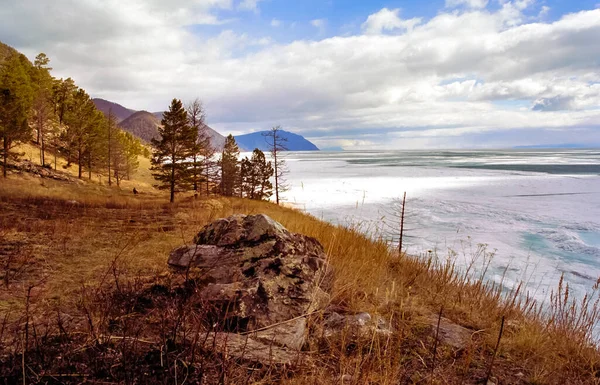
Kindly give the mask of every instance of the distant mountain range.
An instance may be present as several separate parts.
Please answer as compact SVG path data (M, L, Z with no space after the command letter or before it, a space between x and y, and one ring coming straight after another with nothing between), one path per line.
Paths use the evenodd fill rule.
M117 103L98 98L92 99L98 109L108 116L110 110L117 119L119 127L147 142L154 138L158 138L158 128L161 123L163 112L158 112L136 111L125 107ZM212 146L219 151L223 148L225 141L225 137L210 127L206 126L208 135L211 139Z
M112 110L112 114L114 115L118 123L126 119L132 115L137 111L130 109L124 107L119 104L115 103L102 99L98 98L94 98L93 101L97 108L101 111L108 116L109 111Z
M290 151L319 151L318 147L300 135L289 132L280 129L279 134L282 140L282 145ZM270 147L265 136L269 131L261 131L234 137L240 148L249 151L257 148L263 151L268 151Z
M125 107L117 103L95 97L93 101L98 109L108 116L110 110L116 118L120 127L147 142L154 138L158 138L158 128L161 123L163 112L158 112L136 111ZM266 131L261 131L234 137L241 151L251 151L257 148L267 152L269 148L263 135ZM300 135L295 134L281 129L280 133L281 137L287 140L284 144L289 151L318 151L319 149L312 143ZM225 141L225 137L210 127L206 126L213 147L219 151L223 149Z

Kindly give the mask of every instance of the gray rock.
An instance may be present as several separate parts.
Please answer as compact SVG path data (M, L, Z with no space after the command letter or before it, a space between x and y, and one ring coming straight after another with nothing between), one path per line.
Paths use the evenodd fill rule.
M246 335L242 335L233 333L211 333L206 336L201 336L200 341L203 341L203 349L210 350L222 354L227 357L235 357L247 361L258 363L265 365L284 365L289 366L297 364L303 359L304 354L298 351L283 348L276 345L263 342L252 338Z
M322 337L326 339L335 339L343 335L347 338L350 335L351 339L366 338L370 338L374 336L389 336L393 333L393 329L386 320L379 316L373 316L366 312L355 314L343 314L331 311L325 314L323 320Z
M444 317L441 318L438 338L441 343L449 346L458 351L462 351L468 346L471 341L472 336L474 332L471 330L459 325ZM427 323L431 326L434 336L436 331L438 320L438 315L431 314L427 318Z
M200 270L199 275L207 283L198 290L201 298L222 312L216 315L226 324L236 325L232 333L248 333L253 341L299 350L306 340L306 316L328 305L329 299L329 269L323 248L316 239L288 232L283 226L265 215L236 215L225 219L220 219L206 226L194 239L194 245L179 247L171 253L168 262L171 267L181 270L192 268Z

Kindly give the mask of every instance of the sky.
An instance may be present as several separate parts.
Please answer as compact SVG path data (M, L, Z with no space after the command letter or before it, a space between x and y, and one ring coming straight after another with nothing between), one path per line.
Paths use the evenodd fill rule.
M264 130L276 125L305 136L322 148L341 147L347 150L449 148L504 148L523 145L579 144L600 147L600 0L440 0L424 1L302 0L0 0L0 41L13 46L32 59L41 51L50 56L54 77L71 77L93 97L103 98L136 110L163 111L174 97L186 102L198 97L205 103L208 124L223 134L239 134Z

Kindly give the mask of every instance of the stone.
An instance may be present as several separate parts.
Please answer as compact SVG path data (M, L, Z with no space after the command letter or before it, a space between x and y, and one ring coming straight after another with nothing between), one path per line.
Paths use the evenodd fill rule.
M323 321L322 337L326 339L330 339L339 337L345 334L346 338L349 335L355 338L362 338L376 336L390 336L393 332L392 328L386 320L379 316L373 316L369 313L364 312L355 314L344 314L333 311L329 311L324 314Z
M242 335L234 333L220 333L210 333L206 336L200 336L199 340L203 342L202 349L209 350L223 355L226 357L235 357L241 360L257 363L264 365L280 365L291 366L299 363L305 357L303 352L287 349L271 344L254 339L246 335Z
M451 347L457 351L461 351L468 347L471 341L472 336L474 332L471 330L459 325L444 317L441 318L438 337L440 342ZM431 327L433 331L433 335L435 336L438 320L438 315L430 314L427 318L427 322Z
M200 298L215 309L217 318L231 329L230 334L248 334L253 341L294 350L300 350L305 343L307 330L305 317L326 307L329 301L330 272L323 248L319 242L313 238L291 233L277 222L265 215L235 215L228 218L218 220L204 227L195 237L193 245L179 247L171 252L168 262L171 267L178 270L197 269L203 283L199 288Z

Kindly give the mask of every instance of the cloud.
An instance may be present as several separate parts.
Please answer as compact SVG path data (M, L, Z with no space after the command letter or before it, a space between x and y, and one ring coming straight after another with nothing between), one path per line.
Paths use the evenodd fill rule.
M568 110L573 107L573 97L554 96L550 98L541 98L536 100L532 109L534 111L555 111Z
M415 18L407 20L404 20L399 17L400 9L391 10L384 8L376 13L369 16L362 26L363 31L367 34L380 34L386 31L392 31L398 29L407 30L411 30L422 21L420 18Z
M446 0L446 7L451 8L453 8L461 6L465 6L471 8L484 8L488 5L488 0Z
M242 0L239 4L237 8L239 10L254 11L252 12L259 13L258 3L264 0Z
M306 38L286 43L275 43L267 36L234 31L220 16L222 11L236 12L239 2L219 0L162 2L134 0L123 3L113 0L98 3L70 0L40 3L32 0L5 3L0 9L0 40L15 46L32 58L41 50L49 55L55 76L72 77L93 96L110 99L135 109L163 110L174 96L185 100L200 96L207 107L209 124L224 133L241 133L281 124L286 128L306 135L318 144L333 146L343 143L347 148L405 148L428 146L472 146L485 136L487 146L519 139L519 132L553 130L556 141L568 143L574 129L585 130L587 139L600 138L600 44L600 9L576 12L551 22L533 21L525 15L529 2L503 2L499 9L441 10L436 16L413 25L410 33L398 10L383 9L363 19L363 34L317 39ZM193 32L190 24L212 24L213 34ZM326 28L326 20L312 22L316 28Z
M315 20L311 20L310 24L314 27L318 29L320 34L322 34L326 31L325 30L327 24L327 20L325 19L313 19Z
M272 19L271 23L269 24L273 27L280 27L282 25L282 21L281 21L277 19Z

